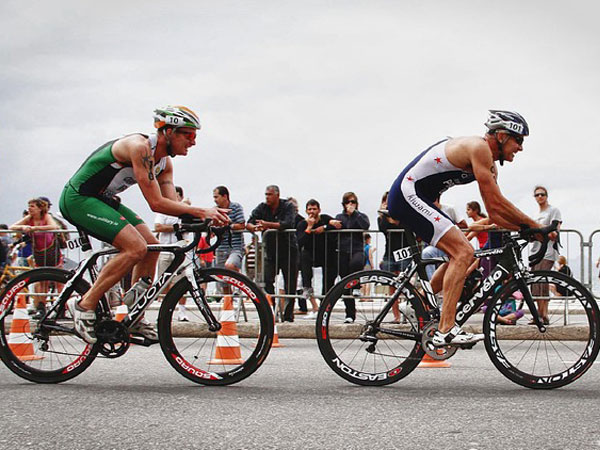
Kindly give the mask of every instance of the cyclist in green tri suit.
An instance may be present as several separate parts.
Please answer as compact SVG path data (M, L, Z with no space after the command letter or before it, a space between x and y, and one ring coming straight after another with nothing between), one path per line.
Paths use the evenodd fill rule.
M133 134L108 142L93 152L66 184L60 199L60 210L64 217L74 225L83 229L91 235L116 247L121 252L104 266L94 284L78 303L74 298L67 303L73 315L76 330L87 343L95 343L95 309L103 294L133 268L133 282L145 275L153 278L158 252L147 252L147 244L157 244L157 240L149 228L136 213L120 203L116 195L137 183L150 207L154 212L175 216L187 214L200 218L210 218L217 224L229 223L227 208L199 208L176 201L176 194L173 182L173 166L169 157L186 156L189 148L195 145L196 131L200 129L198 117L193 111L183 106L168 106L154 111L154 124L158 132L152 135ZM132 332L156 341L157 336L152 325L144 320L135 325Z

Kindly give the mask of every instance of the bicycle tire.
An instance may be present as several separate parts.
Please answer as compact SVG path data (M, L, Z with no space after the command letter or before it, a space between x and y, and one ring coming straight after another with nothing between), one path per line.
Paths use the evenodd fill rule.
M208 297L219 298L221 292L229 290L229 294L224 294L219 302L209 304L217 319L222 319L223 328L219 333L209 331L204 317L192 299L187 300L188 322L179 322L175 318L175 311L180 299L191 292L193 288L187 278L180 279L166 295L159 313L158 325L161 348L166 358L176 371L191 381L206 385L229 385L243 380L256 371L266 359L272 345L274 329L273 312L263 291L253 282L243 274L219 268L196 271L196 282L200 286L206 282L205 292ZM228 312L229 304L236 310Z
M383 304L390 296L390 287L395 285L396 274L379 270L357 272L342 279L327 293L319 309L316 325L316 332L319 349L326 362L333 371L341 377L355 384L369 386L379 386L394 383L411 373L418 365L424 355L424 351L420 340L408 340L380 332L376 335L378 339L374 352L368 352L371 342L364 342L359 338L368 323L374 319L381 310ZM414 317L410 314L399 311L401 317L406 317L407 325L388 325L384 326L419 333L430 318L412 284L407 283L400 298L406 297L414 309ZM345 324L346 313L344 300L351 301L353 294L364 300L357 309L355 323ZM365 286L372 288L371 294L367 296ZM393 314L391 308L384 320ZM362 286L363 292L356 293Z
M40 325L17 301L19 297L26 302L37 295L36 286L47 289L46 302L58 296L60 290L72 275L69 271L57 268L41 268L31 270L18 276L9 283L0 302L0 357L10 370L24 379L38 383L58 383L72 379L86 370L96 357L98 352L98 346L88 344L76 335L63 332L49 331L46 339L39 338L31 331ZM72 327L72 319L65 306L56 322L66 327ZM72 286L74 295L81 296L90 288L87 282L81 280ZM19 330L12 329L13 326Z
M485 313L483 327L486 351L496 368L510 380L522 386L535 389L551 389L564 386L576 380L590 368L597 356L600 346L600 313L595 300L591 294L581 283L570 277L555 271L534 271L525 280L530 291L532 285L540 283L562 287L568 295L550 297L549 312L550 323L545 333L541 333L536 325L503 325L499 319L499 312L503 304L518 289L516 279L510 282L493 297ZM526 303L522 310L528 311Z

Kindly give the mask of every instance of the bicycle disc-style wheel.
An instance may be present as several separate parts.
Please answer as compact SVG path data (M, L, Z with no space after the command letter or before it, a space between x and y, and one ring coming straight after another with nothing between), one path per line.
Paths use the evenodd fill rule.
M339 282L329 291L321 304L317 318L316 327L318 346L327 364L341 377L355 384L371 386L379 386L393 383L403 378L416 368L424 354L420 339L396 336L381 330L391 330L411 332L417 335L427 320L422 304L412 285L408 283L399 299L398 321L395 317L391 308L375 334L376 342L360 338L374 320L395 291L395 274L383 271L375 270L357 272L346 277ZM356 309L356 317L354 323L347 323L347 317L351 316L353 304ZM411 298L410 304L405 302Z
M29 271L17 277L8 284L0 301L0 357L10 370L25 379L40 383L57 383L71 379L83 372L94 360L98 351L97 346L90 345L74 334L74 327L71 315L64 306L57 310L58 314L51 314L42 325L34 307L34 299L44 302L48 310L55 302L71 275L68 271L52 268L41 268ZM72 295L78 298L90 288L84 280L72 286L73 291ZM61 331L45 327L44 324L63 327Z
M485 347L491 360L499 371L513 382L529 388L550 389L564 386L574 381L586 372L592 365L599 351L600 314L595 300L588 290L576 280L561 273L553 271L535 271L525 280L536 302L538 310L543 301L548 302L548 324L545 332L541 332L536 325L527 325L532 317L526 303L522 304L523 317L518 320L516 325L505 324L508 315L500 315L504 304L504 314L511 303L518 305L522 297L515 280L506 285L491 301L487 309L484 320Z
M264 361L271 347L273 339L273 312L263 291L253 282L244 275L229 270L216 268L198 271L196 277L199 288L209 303L209 307L222 326L219 332L211 332L203 315L192 296L193 287L186 278L179 281L167 294L160 309L158 324L161 347L166 359L180 374L197 383L208 385L228 385L241 381L256 371ZM179 305L183 298L185 302L185 313L188 321L183 321Z

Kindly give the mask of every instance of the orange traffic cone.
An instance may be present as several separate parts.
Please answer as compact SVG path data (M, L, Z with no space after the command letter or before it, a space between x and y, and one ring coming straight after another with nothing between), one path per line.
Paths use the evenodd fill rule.
M275 314L274 310L273 309L274 327L274 335L273 339L272 348L281 348L286 346L279 342L279 340ZM273 306L273 302L272 298L268 293L267 296L270 305Z
M120 304L117 308L115 312L115 320L120 322L121 321L127 316L128 312L128 307L124 304Z
M223 305L220 322L222 326L221 330L217 334L217 345L215 351L215 355L214 359L210 360L208 364L232 365L237 364L241 364L245 361L241 357L241 350L233 306L232 296L226 295L223 300Z
M9 347L15 356L24 361L43 359L44 357L35 354L31 337L31 333L29 319L29 315L27 311L27 302L24 294L18 294L16 303L13 314L8 341Z
M437 360L433 358L426 353L420 363L419 362L418 368L451 368L451 363L447 360ZM442 351L441 349L436 351Z

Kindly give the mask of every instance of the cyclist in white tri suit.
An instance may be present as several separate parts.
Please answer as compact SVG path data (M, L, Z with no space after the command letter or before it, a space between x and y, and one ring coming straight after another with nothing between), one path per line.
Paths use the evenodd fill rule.
M103 267L97 279L79 302L72 298L66 305L73 314L76 332L88 343L96 343L95 325L96 319L95 311L101 296L133 268L133 283L142 276L153 278L158 252L147 252L147 245L159 243L151 230L136 213L120 203L114 196L134 184L138 185L150 207L155 212L173 216L187 214L200 218L210 218L217 224L228 224L227 209L215 207L209 208L199 208L177 201L173 180L172 157L187 155L189 148L195 145L196 131L200 129L198 117L193 111L183 106L168 106L154 111L154 123L157 133L152 135L134 134L110 141L100 147L89 156L66 184L60 199L60 209L65 218L91 235L116 247L120 252ZM132 333L141 335L151 340L157 340L157 335L151 324L145 321L140 321L131 328Z
M518 230L522 224L536 228L542 226L522 212L503 196L498 186L496 160L502 165L504 161L512 162L518 152L523 150L523 138L529 135L529 125L519 113L491 109L489 117L485 124L488 130L484 137L463 137L443 139L420 154L399 175L389 191L388 208L390 215L401 222L424 240L444 251L449 257L449 262L439 267L430 281L434 292L443 292L443 303L439 328L432 339L435 346L473 343L483 339L483 335L463 332L455 322L456 306L461 294L467 270L474 259L474 251L464 235L447 215L434 205L435 198L452 186L478 181L481 195L489 215L487 221L505 229Z

